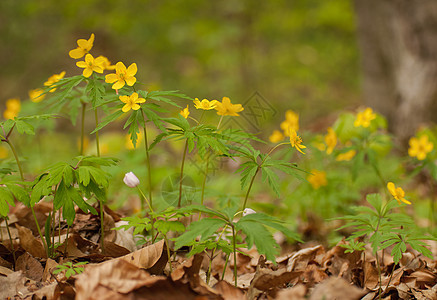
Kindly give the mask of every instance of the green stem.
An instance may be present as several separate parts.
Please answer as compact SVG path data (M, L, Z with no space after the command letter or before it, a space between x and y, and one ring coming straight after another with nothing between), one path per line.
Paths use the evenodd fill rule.
M8 220L7 222L7 217L4 218L6 226L6 227L8 234L11 246L11 250L13 257L14 264L14 268L13 268L15 271L16 262L15 249L13 243L12 238L9 227Z
M249 185L248 189L246 193L245 198L243 205L243 206L242 210L243 212L246 207L247 202L248 198L250 192L256 176L260 169L260 166L258 166L255 173L254 174Z
M150 203L145 195L139 187L137 187L139 192L145 200L149 208L151 213L154 215L154 210L153 209ZM154 234L154 216L151 218L151 231L152 243L153 243L155 239Z
M181 167L180 177L179 188L179 193L178 206L176 207L180 208L181 207L182 191L183 176L184 166L186 155L186 154L188 147L188 139L187 141L186 139L185 144L183 155Z
M382 277L381 266L379 260L378 254L376 251L376 259L378 270L379 282L379 286L378 299L382 300L381 299L382 293Z
M67 230L65 244L65 248L64 257L67 257L68 253L67 251L68 247L69 230L69 226L67 222Z
M204 194L206 183L208 173L209 157L209 155L206 160L206 164L204 178L202 183L201 200L201 205L205 204L204 203ZM198 219L199 221L201 217L201 212L199 212Z
M148 185L150 204L150 206L151 208L153 203L152 198L152 189L151 170L150 159L148 143L148 139L146 126L146 122L144 112L141 108L141 110L144 122L144 129L143 127L145 145L146 155L146 160L148 175Z
M10 147L12 151L14 156L19 170L20 176L22 181L24 181L24 176L21 164L18 157L16 150L12 143L8 139L4 141L10 146Z
M236 244L236 239L235 228L232 224L233 245L234 259L234 279L235 287L237 287L237 261Z
M85 102L81 102L82 106L81 123L81 135L80 152L81 157L84 153L84 146L85 132L84 134L85 128L85 120L86 104Z
M396 266L397 266L397 262L393 267L391 273L387 284L384 290L384 294L386 292L392 279L393 274Z
M222 115L217 126L217 130L218 130L220 126L224 116Z
M4 140L10 147L12 151L16 161L20 174L21 179L23 182L25 181L23 172L22 167L20 162L15 148L11 142L10 143L9 139L5 139L7 140ZM43 244L46 251L47 257L49 257L49 253L47 245L41 232L41 230L38 222L36 216L34 209L32 205L30 205L31 210L34 218L37 229Z
M101 228L101 246L102 254L106 253L105 252L104 243L104 207L103 200L99 199L100 209Z
M223 281L225 276L225 272L228 264L230 255L226 255L226 259L222 275L222 279L221 280Z
M166 246L168 261L169 266L170 270L170 275L172 272L171 256L169 246L168 239L166 235L164 235L164 238Z
M97 156L100 157L100 153L99 136L99 131L96 131L96 144ZM97 128L99 124L98 119L98 115L97 108L94 109L95 114L95 118L96 128Z

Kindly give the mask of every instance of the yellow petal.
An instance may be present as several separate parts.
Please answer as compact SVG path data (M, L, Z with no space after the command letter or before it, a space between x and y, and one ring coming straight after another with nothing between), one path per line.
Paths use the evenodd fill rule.
M140 107L140 105L135 103L132 105L132 109L134 110L138 110Z
M117 82L113 84L112 89L117 89L117 90L122 88L125 84L124 80L118 80Z
M124 103L128 103L129 97L130 96L122 95L124 96L119 96L119 99Z
M126 74L127 72L127 76L134 76L137 72L137 67L136 63L132 63L128 68Z
M121 62L117 62L116 67L116 72L117 74L124 73L126 72L126 68L124 64Z
M136 80L136 78L134 77L126 77L125 80L127 85L132 86L135 84Z
M135 91L130 97L132 101L133 102L137 102L134 100L138 99L138 95Z
M83 71L83 76L88 78L89 77L91 76L93 72L91 68L85 68Z
M78 61L77 63L76 61L76 66L77 66L81 68L86 68L88 66L85 61Z
M127 112L131 109L131 105L129 104L127 104L123 106L122 110L123 112Z
M146 99L144 98L138 98L136 101L136 103L145 103L146 101Z
M69 52L69 56L74 59L78 59L84 56L85 52L85 51L82 50L84 49L77 48L75 49L74 49L70 51Z
M109 74L105 76L105 82L109 83L113 83L118 80L119 76L118 78L117 74L113 73L111 74Z
M396 195L396 191L395 186L393 182L388 182L387 184L387 188L389 191L393 196Z

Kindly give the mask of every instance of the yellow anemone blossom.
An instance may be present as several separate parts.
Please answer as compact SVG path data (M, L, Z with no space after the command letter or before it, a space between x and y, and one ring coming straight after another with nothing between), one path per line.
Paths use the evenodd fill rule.
M136 78L134 77L137 72L137 67L136 63L132 63L127 69L126 67L122 62L118 62L115 67L115 69L116 73L113 73L106 75L105 80L108 83L114 83L112 87L112 88L117 90L120 89L126 84L130 86L133 86L136 81Z
M99 62L101 62L101 66L103 70L115 70L116 66L115 65L111 65L111 63L107 57L101 55L97 57L96 60L99 59Z
M123 112L127 112L131 109L136 110L138 110L140 107L139 103L143 103L147 101L143 98L139 98L137 93L135 92L131 94L133 95L128 96L126 95L124 96L120 96L119 99L125 104L122 109Z
M216 108L217 104L218 101L216 100L208 101L207 99L203 99L201 102L198 98L195 98L194 102L193 100L196 109L210 110Z
M405 194L404 190L400 187L396 187L394 183L392 182L388 182L387 187L387 188L393 197L397 200L400 205L401 203L401 201L407 204L411 204L411 202L405 199Z
M98 58L94 59L94 57L90 54L86 54L85 59L84 61L80 61L75 64L80 68L84 68L83 72L83 76L88 78L92 75L93 71L99 73L103 73L103 70L102 65L103 61L102 58Z
M432 151L434 146L432 142L430 142L428 137L427 135L423 135L419 138L415 137L412 137L409 141L409 146L408 153L410 157L417 157L418 160L424 160L426 157L428 153Z
M307 178L308 182L311 184L314 189L318 189L323 186L327 186L326 172L322 171L314 170L312 170L310 175Z
M180 111L180 114L186 119L187 119L190 113L188 108L188 104L187 107Z
M303 154L306 154L300 149L304 149L307 147L302 144L302 138L299 136L298 136L296 131L292 129L289 130L290 136L290 140L291 146L296 148L297 150Z
M244 109L241 104L232 104L229 97L222 97L222 102L218 102L217 100L215 109L217 110L217 114L219 115L226 116L239 116L238 112L240 112L244 110Z
M62 73L51 75L48 79L44 84L44 86L51 86L53 85L64 77L66 72L64 71L60 72ZM56 91L56 88L54 88L49 91L49 92L53 92Z
M278 130L274 130L272 134L269 137L269 141L273 143L277 143L283 140L284 139L284 135Z
M21 103L19 99L18 98L14 98L12 99L8 99L6 102L6 109L3 114L4 118L7 119L14 119L18 114L21 109Z
M283 121L280 125L281 128L286 136L290 136L289 130L291 129L295 131L298 131L299 129L299 115L292 110L287 110L285 114L285 121Z
M93 32L88 40L82 39L77 40L77 44L78 46L77 48L70 51L69 50L69 55L71 58L78 59L82 57L88 53L91 49L93 47L93 43L95 38Z
M334 130L330 127L327 130L328 132L324 139L327 146L326 152L328 155L331 154L337 143L337 136Z
M45 97L44 91L42 89L36 88L38 89L33 89L28 92L29 97L32 102L37 103L42 101Z
M355 121L354 122L354 127L359 127L361 126L365 128L369 127L372 120L373 120L376 118L376 114L374 113L373 112L372 108L368 107L363 111L358 113Z
M348 151L340 154L336 157L336 161L350 161L356 154L356 150L350 150Z

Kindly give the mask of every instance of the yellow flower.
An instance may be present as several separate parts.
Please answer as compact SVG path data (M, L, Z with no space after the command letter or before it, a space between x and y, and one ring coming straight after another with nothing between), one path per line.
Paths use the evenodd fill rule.
M308 182L311 184L314 189L318 189L323 186L327 186L326 172L322 171L314 170L312 170L310 175L307 178Z
M93 32L88 40L82 39L77 40L77 44L78 46L77 48L70 51L69 50L69 55L71 58L78 59L82 57L90 51L93 46L93 44L95 37Z
M52 75L52 76L48 78L48 79L44 84L44 86L51 86L53 85L60 80L65 76L65 71L60 72L62 73ZM53 92L57 89L55 87L48 92Z
M8 157L9 153L8 149L2 145L0 145L0 159L4 159Z
M210 110L216 108L217 104L218 101L216 100L208 101L207 99L203 99L201 102L198 98L195 98L194 102L193 100L196 109Z
M99 73L103 73L103 67L102 69L103 60L100 58L93 59L95 58L90 54L86 54L85 59L85 61L80 61L75 64L80 68L84 68L83 72L83 76L88 78L92 75L93 71Z
M186 119L187 119L190 113L188 108L188 104L187 107L180 111L180 114Z
M401 187L396 187L393 182L388 182L387 187L387 188L393 197L397 200L400 205L401 203L401 201L407 204L411 204L411 202L405 199L405 193Z
M271 134L269 138L270 142L275 143L277 143L283 140L284 139L284 135L278 130L274 130L272 134Z
M337 136L334 130L330 127L326 130L328 130L328 132L324 139L327 146L326 152L328 155L331 154L337 143Z
M348 151L340 154L336 157L336 161L350 161L356 154L356 150L350 150Z
M229 98L227 97L222 97L222 102L218 102L217 100L215 109L217 110L217 114L219 115L226 116L239 116L238 112L240 112L244 110L244 109L241 104L232 104Z
M361 126L365 128L369 127L372 120L376 119L376 115L370 107L368 107L363 111L358 113L355 121L354 122L354 127L359 127Z
M147 101L143 98L138 98L138 94L135 92L130 96L126 96L128 95L122 96L120 96L119 99L125 104L122 109L123 112L128 112L130 109L137 110L141 107L140 106L138 103L143 103Z
M131 139L130 138L130 134L127 134L125 138L126 140L125 145L126 149L131 150L135 149L134 145L133 144ZM143 139L143 136L140 131L137 135L137 137L136 146L140 144L141 143Z
M41 89L37 88L38 89L33 89L28 92L30 100L35 103L37 103L41 101L45 98L45 94L42 94L45 92Z
M295 131L298 131L299 129L299 115L293 111L291 110L287 110L285 114L285 121L283 121L280 125L281 128L286 136L290 136L289 130L291 129Z
M132 63L126 70L126 66L121 62L117 62L115 69L116 73L113 73L106 75L105 80L108 83L114 83L112 87L114 89L120 89L126 84L130 86L133 86L136 81L136 78L134 77L137 72L137 67L136 63Z
M19 99L18 98L14 98L12 99L8 99L6 102L6 109L3 114L4 118L7 119L14 119L18 114L21 109L21 104Z
M291 146L296 148L297 150L303 154L306 154L300 149L304 149L307 147L302 144L302 140L300 136L298 136L296 131L292 129L289 130L290 136L290 140Z
M111 62L104 56L101 55L96 58L96 59L100 59L102 69L105 70L115 70L116 66L115 65L111 65Z
M428 137L427 135L423 135L419 138L413 137L409 140L409 144L410 146L408 150L408 153L410 157L417 157L418 160L424 160L426 157L428 153L432 151L434 146L432 142L430 142Z

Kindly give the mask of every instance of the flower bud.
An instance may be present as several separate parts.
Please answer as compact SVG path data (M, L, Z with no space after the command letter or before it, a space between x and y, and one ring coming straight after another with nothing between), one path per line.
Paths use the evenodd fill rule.
M243 217L250 214L255 214L256 212L256 211L250 208L245 208L243 212Z
M129 187L133 188L137 187L140 183L139 179L136 176L133 172L129 172L127 173L126 173L123 180L125 184Z

